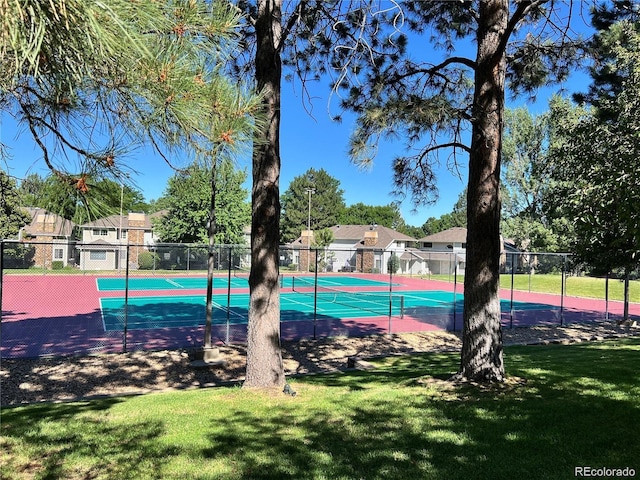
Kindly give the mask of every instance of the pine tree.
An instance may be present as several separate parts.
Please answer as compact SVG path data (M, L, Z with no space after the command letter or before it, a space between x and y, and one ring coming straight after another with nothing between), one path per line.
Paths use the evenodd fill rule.
M334 74L333 90L340 99L340 106L355 113L357 118L350 146L350 156L360 166L371 167L378 152L378 144L385 139L403 139L407 146L407 154L393 159L393 174L397 192L401 197L409 194L416 206L432 202L438 198L435 167L444 162L455 172L468 165L468 178L466 207L467 249L463 343L459 377L482 382L501 381L504 377L500 320L499 278L500 234L500 160L506 89L516 94L533 94L538 87L567 78L572 68L584 58L582 38L572 36L567 20L572 18L563 7L547 0L518 1L488 0L449 2L433 1L395 3L384 8L378 1L364 1L349 9L343 4L337 12L350 12L333 25L337 40L321 34L315 35L309 49L296 52L296 64L311 68L323 58L328 58L326 69Z
M551 81L566 79L574 66L582 61L583 40L570 37L565 12L559 5L548 0L515 1L503 0L394 2L390 5L376 0L329 3L323 1L287 2L291 14L283 17L281 0L259 0L255 6L250 2L241 2L251 17L255 30L256 56L256 78L268 115L269 134L260 138L254 153L253 229L252 302L254 315L250 317L250 351L248 363L253 385L276 385L284 380L278 348L279 329L275 326L279 308L277 281L277 251L279 154L280 86L283 65L292 67L304 93L309 82L329 74L342 108L355 112L358 118L350 150L351 157L362 166L372 165L381 138L405 138L410 153L394 160L394 178L399 196L409 193L417 206L437 199L435 168L443 154L454 171L469 157L467 212L467 269L465 277L465 325L460 377L481 381L501 381L504 376L499 306L500 202L500 157L505 91L507 86L516 94L531 94ZM476 43L475 56L467 56L455 51L456 43ZM411 53L407 48L409 37L401 29L406 28L421 42ZM416 59L413 54L428 51L428 58ZM438 49L444 55L433 59Z
M28 0L21 2L3 2L0 54L3 67L0 73L0 104L3 110L18 119L40 149L43 160L60 182L84 196L102 177L126 183L131 169L126 156L142 144L150 145L171 165L171 155L187 151L206 158L235 150L250 138L256 125L253 117L258 101L244 86L225 77L222 68L233 51L240 17L236 9L224 1L180 0L169 2L146 2L79 0Z

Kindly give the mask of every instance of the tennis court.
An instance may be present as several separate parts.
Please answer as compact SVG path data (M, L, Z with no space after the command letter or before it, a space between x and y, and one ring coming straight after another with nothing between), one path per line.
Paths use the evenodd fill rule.
M3 298L1 356L9 358L124 351L131 349L160 349L202 346L206 314L205 303L206 275L133 275L127 282L125 278L105 275L47 275L5 275ZM462 329L463 297L461 289L447 283L407 277L391 277L379 274L318 274L306 274L293 276L287 273L281 279L281 337L286 340L340 336L359 336L435 330L458 330ZM622 302L606 304L602 301L553 295L502 291L502 323L506 327L598 321L611 314L620 315ZM249 300L248 281L237 274L215 276L213 295L213 338L226 343L246 342Z
M317 301L314 301L313 292L307 295L298 293L282 293L280 297L281 311L281 322L307 322L315 319L350 319L388 316L390 296L381 294L357 294L359 305L354 304L354 294L338 296L325 292L317 293ZM128 299L126 310L126 322L128 330L143 329L188 327L205 325L205 300L203 296L189 295L187 296L156 296L132 297ZM212 318L213 324L246 324L248 320L249 294L234 294L227 298L214 296ZM125 315L125 299L122 297L100 298L103 323L105 331L120 331L124 329ZM400 296L393 296L392 315L400 317L401 313Z
M96 278L97 291L122 291L127 287L131 290L139 291L172 290L205 289L207 284L207 277L132 277L127 280L121 277L113 278ZM248 283L247 278L232 276L230 282L227 277L214 277L213 282L213 288L226 288L230 285L233 288L248 288Z
M207 277L195 277L167 276L165 277L131 277L127 280L122 277L105 277L96 279L97 291L118 291L127 289L136 291L205 289L207 284ZM388 287L389 283L385 282L352 276L339 277L335 276L318 278L318 285L330 287ZM248 288L248 273L241 271L229 276L213 276L213 288L239 288ZM286 288L292 287L295 280L294 276L281 276L281 287ZM296 277L313 285L314 280L313 276Z
M395 317L399 319L406 315L415 319L444 315L449 316L455 310L461 313L463 305L462 295L444 291L402 291L397 293L353 291L335 291L325 287L318 291L298 287L298 291L281 293L281 322L305 322L317 319L365 319L375 317ZM126 309L126 325L129 330L202 326L205 321L205 298L201 295L166 296L140 296L128 298ZM246 324L248 320L249 295L245 293L235 293L231 295L214 295L212 318L213 324ZM121 297L100 298L103 323L105 331L122 331L125 324L125 299ZM503 300L500 305L503 312L529 310L549 310L552 306L544 304Z

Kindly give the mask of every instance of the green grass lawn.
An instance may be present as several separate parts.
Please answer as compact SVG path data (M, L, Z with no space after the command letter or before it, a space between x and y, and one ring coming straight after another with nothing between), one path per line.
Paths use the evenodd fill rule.
M505 358L511 381L488 390L442 382L457 370L458 354L447 354L389 358L377 362L377 370L305 377L291 382L298 395L267 394L235 388L217 388L63 404L48 404L2 409L0 475L3 479L41 478L92 479L444 479L521 479L574 478L574 467L631 467L640 475L640 369L640 338L599 343L506 348Z
M555 294L560 296L562 285L562 276L558 274L517 274L513 276L514 290ZM570 296L605 299L605 279L585 276L566 276L566 295ZM623 301L623 281L616 279L609 279L609 300ZM630 281L630 301L640 303L640 280ZM511 289L512 275L503 273L500 277L500 284L502 289ZM451 282L455 281L453 275L431 275L422 278ZM458 275L456 280L461 285L464 281L464 276Z

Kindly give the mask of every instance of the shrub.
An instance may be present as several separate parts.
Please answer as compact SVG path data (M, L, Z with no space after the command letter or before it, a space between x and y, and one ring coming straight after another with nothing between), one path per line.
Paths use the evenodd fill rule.
M62 270L64 267L64 262L59 260L54 260L56 261L52 261L52 265L51 266L52 270Z
M400 267L400 259L395 253L390 256L390 257L387 263L387 266L389 272L393 274L397 273Z
M139 269L144 270L152 270L157 262L159 262L159 259L157 255L153 253L148 251L143 251L138 256L138 265Z

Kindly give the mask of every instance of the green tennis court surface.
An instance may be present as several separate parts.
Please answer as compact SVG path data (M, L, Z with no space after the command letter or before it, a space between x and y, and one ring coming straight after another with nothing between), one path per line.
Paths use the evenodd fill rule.
M170 297L146 296L129 298L127 312L127 329L171 328L203 325L205 321L205 296L174 296ZM343 319L384 316L389 314L389 294L359 294L357 304L351 295L336 299L336 294L324 292L317 295L316 315L320 318L330 317ZM233 324L248 322L249 294L233 294L228 304L226 296L213 296L213 324L219 324L229 322ZM314 319L314 301L313 294L282 293L280 297L281 309L281 321L308 321ZM104 327L106 331L122 330L124 323L124 298L100 298ZM392 310L394 315L399 316L401 306L399 297L394 295Z
M202 277L130 277L128 283L129 290L171 290L194 289L206 289L207 279ZM126 286L126 282L124 278L97 278L97 287L98 291L113 291L124 290ZM234 288L246 288L248 285L247 278L231 277L231 286ZM228 278L224 277L214 277L213 282L213 288L226 288L229 284Z
M302 321L314 320L314 302L317 318L331 318L346 319L389 316L389 293L353 292L318 292L315 301L313 293L281 293L281 322ZM205 296L146 296L129 298L127 312L127 329L145 329L189 327L205 324ZM453 310L454 294L450 292L438 291L404 291L393 294L391 298L391 315L399 318L403 312L430 311L434 313ZM246 323L248 318L249 294L232 294L228 305L226 295L214 295L213 324L236 324ZM101 306L105 331L123 330L124 325L124 298L101 298ZM548 310L551 305L523 302L513 302L514 310ZM462 311L462 294L455 295L456 310ZM503 312L509 312L512 303L503 299L501 306Z
M405 312L410 311L411 308L431 308L435 309L452 308L455 300L456 310L462 312L464 300L463 294L444 291L402 291L397 293L402 294ZM501 312L509 312L513 305L513 310L547 310L551 308L558 308L548 304L519 301L512 301L503 299L501 302Z
M127 285L130 290L171 290L206 289L207 277L172 277L130 277ZM385 286L389 283L352 276L333 276L331 277L318 277L318 285L325 286ZM248 275L242 276L231 276L231 284L227 276L214 276L213 281L213 288L227 288L229 284L232 288L248 288ZM112 291L125 290L125 278L107 278L96 278L98 291ZM291 287L294 280L292 276L282 276L282 287ZM299 278L313 284L314 276L300 276Z

